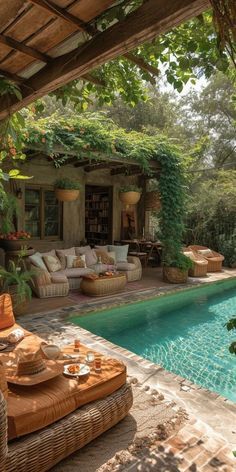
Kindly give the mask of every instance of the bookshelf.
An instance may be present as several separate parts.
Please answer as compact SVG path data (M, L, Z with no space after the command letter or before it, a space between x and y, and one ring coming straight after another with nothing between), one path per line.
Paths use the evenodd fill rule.
M98 186L86 186L85 191L85 237L87 241L91 245L104 245L108 244L112 242L112 187Z

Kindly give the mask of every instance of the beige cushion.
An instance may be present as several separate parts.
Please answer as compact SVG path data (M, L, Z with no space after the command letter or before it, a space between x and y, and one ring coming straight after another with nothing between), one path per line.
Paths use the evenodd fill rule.
M46 285L51 284L51 278L49 273L46 267L46 270L38 269L40 268L35 268L34 270L35 278L33 275L33 280L34 280L36 285L38 286L42 286Z
M94 271L90 268L74 268L70 269L67 269L61 270L56 273L57 275L61 274L69 278L73 278L82 277L82 276L87 274L94 273Z
M47 268L43 260L42 255L41 253L37 252L36 253L30 256L29 257L30 262L35 266L42 269L47 271Z
M76 247L75 250L77 255L85 255L85 258L87 267L91 266L97 263L97 256L95 251L93 248L92 250L90 246L86 246L82 247Z
M116 255L115 251L108 251L108 255L114 260L114 264L116 261Z
M213 255L211 250L209 249L201 249L197 251L198 253L206 257L214 257L214 255Z
M101 250L107 252L109 251L108 246L108 245L101 246L97 245L95 245L95 251L96 249Z
M56 250L56 254L59 259L61 263L61 268L64 269L66 268L66 256L69 255L76 255L74 247L70 247L72 248Z
M187 257L192 257L193 256L193 252L191 251L184 251L183 254Z
M132 263L124 262L118 262L116 265L117 269L123 271L131 271L136 269L136 265Z
M66 255L66 268L86 268L86 261L85 254L83 255L78 256L74 255Z
M51 272L55 272L60 270L61 268L61 264L59 259L55 256L47 255L49 256L43 256L43 259L50 273Z
M51 276L51 282L54 283L67 283L68 281L67 277L66 276L62 274L58 274L58 272L57 272L52 275Z
M53 249L47 252L40 253L42 257L46 256L50 256L48 255L52 256L56 256L56 252L55 249Z
M100 258L100 259L103 264L114 265L114 260L107 251L102 250L98 249L95 249L96 254L98 259Z

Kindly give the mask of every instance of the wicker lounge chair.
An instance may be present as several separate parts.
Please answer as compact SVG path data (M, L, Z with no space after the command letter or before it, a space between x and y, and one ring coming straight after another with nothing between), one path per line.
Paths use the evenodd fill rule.
M190 250L195 251L199 253L199 251L211 251L211 254L200 254L208 261L208 265L207 272L217 272L222 270L222 264L224 260L224 256L204 246L198 245L192 245L188 246L188 250Z
M7 443L7 423L6 402L0 390L0 472L43 472L48 470L56 464L77 450L81 448L116 424L127 415L132 405L132 392L131 387L126 384L121 388L105 398L90 403L82 407L55 423L37 432L25 436Z
M194 267L189 270L189 276L194 277L203 277L207 275L208 265L208 261L200 254L195 251L191 250L190 249L189 247L182 252L193 261L193 266Z

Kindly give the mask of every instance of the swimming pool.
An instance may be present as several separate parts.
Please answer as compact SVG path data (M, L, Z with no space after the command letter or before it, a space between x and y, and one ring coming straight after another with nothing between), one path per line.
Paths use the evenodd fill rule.
M236 279L220 283L210 284L203 287L188 290L166 295L154 299L91 314L81 317L73 317L72 321L82 327L141 356L161 365L166 369L220 394L236 402L236 357L229 353L228 348L231 341L236 338L235 333L228 332L224 325L229 318L236 317Z

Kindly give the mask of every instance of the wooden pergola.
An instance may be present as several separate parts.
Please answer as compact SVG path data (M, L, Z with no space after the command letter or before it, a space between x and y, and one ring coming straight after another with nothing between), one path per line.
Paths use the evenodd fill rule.
M77 78L105 86L92 72L97 67L119 56L123 56L127 59L146 71L152 77L158 74L157 69L136 56L131 51L144 42L150 41L160 34L198 15L211 6L208 0L143 0L142 4L134 11L126 15L124 19L114 22L104 31L99 30L99 18L118 4L128 4L127 0L120 1L108 0L9 0L0 2L0 75L17 83L20 88L22 96L21 100L12 95L0 97L0 120L4 118L35 100Z

